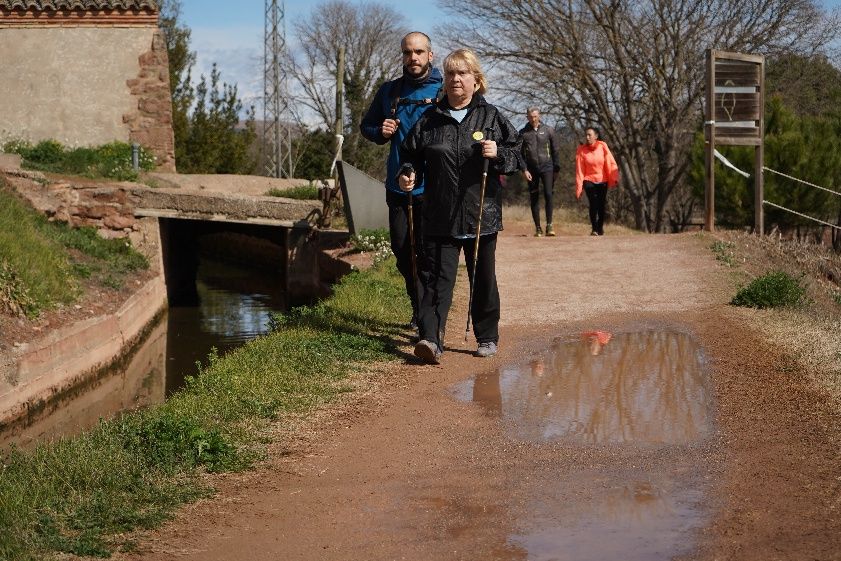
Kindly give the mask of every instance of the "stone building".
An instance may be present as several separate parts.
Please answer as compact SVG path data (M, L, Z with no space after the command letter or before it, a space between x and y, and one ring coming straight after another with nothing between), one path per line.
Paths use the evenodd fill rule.
M158 27L158 8L154 0L0 0L0 140L21 139L35 142L53 138L67 146L94 146L118 140L140 144L155 153L160 171L176 171L168 63L164 36Z

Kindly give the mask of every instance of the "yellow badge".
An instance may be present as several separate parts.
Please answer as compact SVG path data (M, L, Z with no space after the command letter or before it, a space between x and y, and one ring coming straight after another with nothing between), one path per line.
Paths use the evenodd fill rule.
M477 131L472 134L472 138L477 141L480 141L484 139L484 135L481 131Z

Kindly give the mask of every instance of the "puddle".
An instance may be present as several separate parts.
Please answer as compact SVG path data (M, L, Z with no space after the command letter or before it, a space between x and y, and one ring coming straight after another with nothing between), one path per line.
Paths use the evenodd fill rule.
M650 561L669 560L675 556L692 552L691 532L701 526L702 519L697 507L702 495L700 491L676 484L667 478L638 481L606 489L589 502L576 504L574 510L568 506L535 501L530 507L542 523L531 532L510 536L508 543L525 551L530 561L601 561L620 558L625 561ZM562 519L558 520L559 509Z
M704 371L704 355L698 343L689 335L665 330L615 334L604 346L594 338L557 342L547 351L525 363L505 366L498 370L479 375L456 386L455 394L460 400L478 402L488 414L501 417L511 436L528 441L564 440L593 444L632 443L682 444L703 439L712 429L712 387L708 376Z

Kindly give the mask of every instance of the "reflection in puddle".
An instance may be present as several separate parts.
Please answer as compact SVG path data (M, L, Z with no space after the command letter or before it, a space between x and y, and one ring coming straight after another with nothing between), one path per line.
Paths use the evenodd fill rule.
M687 536L701 525L702 520L697 506L702 494L664 478L660 480L638 481L606 490L589 505L576 504L575 512L563 512L567 520L558 521L558 511L565 507L543 503L532 504L532 509L544 523L535 531L509 537L510 543L526 550L530 561L602 561L606 560L645 561L667 560L690 550L692 545Z
M675 332L648 331L637 333L615 334L610 341L594 350L593 340L557 342L548 351L528 363L504 367L499 370L479 375L457 387L456 393L461 400L478 402L489 414L501 416L512 434L518 438L536 441L563 439L596 444L629 442L672 444L693 442L702 438L710 431L712 394L709 378L703 370L703 355L697 343L687 335Z

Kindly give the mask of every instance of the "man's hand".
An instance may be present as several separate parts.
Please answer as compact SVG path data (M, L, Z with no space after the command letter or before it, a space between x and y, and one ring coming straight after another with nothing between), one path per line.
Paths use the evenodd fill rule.
M497 157L497 145L495 141L486 139L482 141L482 155L484 158L493 159Z
M531 182L533 178L532 174L527 170L525 170L524 173L525 179L529 182Z
M407 175L400 174L398 177L398 182L401 189L405 192L409 192L413 190L415 186L415 181L416 175L414 170Z
M382 124L381 129L383 137L387 139L392 137L397 130L399 124L399 120L391 119L385 119Z

